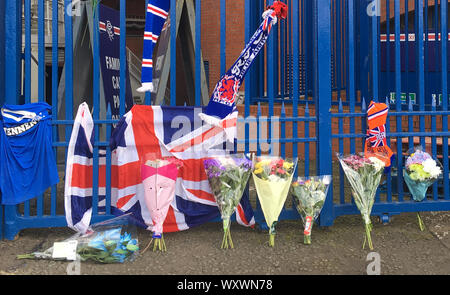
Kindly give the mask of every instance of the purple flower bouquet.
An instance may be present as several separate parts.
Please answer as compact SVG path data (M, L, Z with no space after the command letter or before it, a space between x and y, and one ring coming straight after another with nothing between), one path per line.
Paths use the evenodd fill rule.
M230 229L230 219L241 199L252 171L252 161L243 154L222 156L204 160L204 167L207 175L211 190L214 196L220 212L223 223L223 228L224 234L221 247L223 249L234 248L233 242L231 238Z

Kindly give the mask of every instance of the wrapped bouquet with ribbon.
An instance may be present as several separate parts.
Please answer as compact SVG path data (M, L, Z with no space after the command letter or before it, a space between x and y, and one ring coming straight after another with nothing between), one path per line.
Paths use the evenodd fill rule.
M79 232L64 241L54 243L53 246L42 252L35 252L17 256L18 259L45 259L74 261L76 260L87 261L89 260L105 264L114 263L122 263L134 260L139 252L139 247L135 224L129 213L108 220L91 225L84 233Z
M373 246L371 236L372 224L370 218L376 192L381 180L385 166L385 162L376 157L365 158L363 155L350 155L346 156L337 154L337 156L344 172L351 186L352 195L356 205L362 216L364 222L366 234L363 246L363 249L367 240L370 249L373 250Z
M311 244L311 232L313 224L320 214L324 204L327 195L328 189L332 179L332 175L322 175L324 176L302 177L298 177L292 184L291 190L296 208L302 219L304 227L304 244Z
M422 147L419 146L409 151L406 161L405 168L403 171L403 176L414 201L419 202L423 201L426 197L426 193L428 189L442 174L442 166L439 161L433 159L431 155L424 151ZM424 225L419 213L417 212L418 221L421 232L424 230Z
M145 203L152 219L153 223L152 227L153 235L148 246L147 246L143 252L145 252L152 242L154 241L153 251L166 251L166 247L163 235L163 224L166 218L169 208L175 197L175 187L179 169L182 165L182 161L172 157L155 158L153 154L147 154L141 166L141 172L142 182L144 186L145 194Z
M224 233L221 246L222 249L235 248L230 233L230 217L235 211L241 199L252 171L252 162L245 154L232 154L230 155L216 157L204 160L204 165L210 187L219 209L223 223L223 231Z
M254 157L254 168L252 173L258 198L268 227L269 227L269 246L274 247L275 237L276 233L275 229L279 216L287 198L297 163L297 159L283 159L279 157L265 156Z

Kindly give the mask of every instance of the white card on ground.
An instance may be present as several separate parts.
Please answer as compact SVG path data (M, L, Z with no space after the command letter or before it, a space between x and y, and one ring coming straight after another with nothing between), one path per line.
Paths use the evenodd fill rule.
M52 257L54 259L65 259L75 261L76 259L76 252L78 240L71 240L70 241L62 242L55 242L53 246L53 250Z

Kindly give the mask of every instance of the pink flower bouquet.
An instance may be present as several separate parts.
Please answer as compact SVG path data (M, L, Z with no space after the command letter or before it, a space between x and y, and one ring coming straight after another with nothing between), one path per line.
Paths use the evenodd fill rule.
M367 239L370 250L373 250L371 235L372 225L370 217L374 201L375 194L379 185L385 166L384 162L375 157L366 158L361 155L348 155L350 156L337 155L343 170L351 186L352 194L354 200L357 207L361 213L365 226L366 234L363 249Z
M163 236L163 224L167 215L170 206L173 201L175 194L175 186L178 174L178 169L182 166L182 162L174 157L156 158L152 157L152 155L147 155L141 167L141 175L145 191L145 203L153 221L152 230L153 228L153 235L149 245L155 240L153 251L166 251L166 248Z

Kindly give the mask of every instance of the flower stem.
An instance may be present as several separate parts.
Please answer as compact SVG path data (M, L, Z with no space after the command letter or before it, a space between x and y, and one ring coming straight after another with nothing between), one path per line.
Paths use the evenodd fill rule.
M269 245L270 247L274 247L275 239L275 234L271 233L269 235Z
M232 240L230 231L229 227L225 229L224 228L224 233L222 242L221 249L225 249L232 248L233 250L234 246L233 242Z
M417 212L417 216L420 230L423 231L424 231L425 227L425 226L422 219L421 218L419 212Z
M228 219L223 219L223 229L224 233L222 242L221 249L225 249L234 248L234 246L233 242L231 238L230 227L230 220Z
M153 241L153 238L152 238L149 243L146 247L142 252L141 254L145 253Z
M366 240L367 238L369 249L372 250L373 250L373 246L371 237L371 233L372 227L370 223L368 225L366 222L365 226L366 236L364 241L363 248L364 250Z
M227 231L228 233L228 237L230 245L233 250L234 246L231 236L230 228L229 227Z
M161 235L162 250L164 252L168 251L167 250L166 246L165 241L162 233Z
M19 254L21 255L17 255L16 258L19 259L32 259L36 258L34 254Z
M223 237L223 238L221 246L221 249L224 249L226 246L227 241L226 240L226 236L225 231Z
M311 235L304 235L304 244L309 244L307 245L311 244Z

